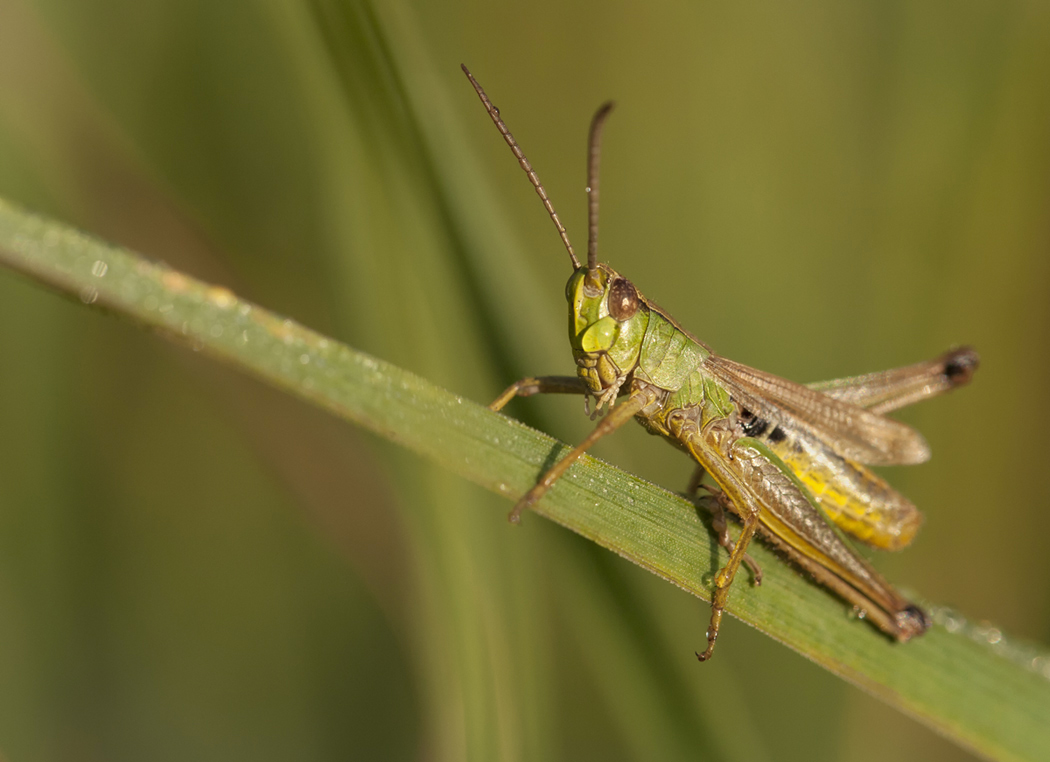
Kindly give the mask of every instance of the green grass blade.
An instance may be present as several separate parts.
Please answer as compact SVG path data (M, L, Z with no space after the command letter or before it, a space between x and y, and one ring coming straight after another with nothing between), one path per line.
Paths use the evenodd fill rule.
M359 352L213 286L0 201L0 262L88 304L106 309L224 361L402 445L468 479L510 499L524 493L543 466L563 452L565 445L385 362ZM920 640L897 646L864 623L847 618L844 605L782 563L764 547L753 552L766 573L762 588L754 590L740 584L734 591L730 613L978 753L1004 759L1050 759L1050 658L1008 643L996 630L971 627L947 611L935 612L939 624ZM711 573L722 563L708 526L689 501L593 459L583 458L551 492L536 511L704 599ZM683 652L682 670L704 670Z

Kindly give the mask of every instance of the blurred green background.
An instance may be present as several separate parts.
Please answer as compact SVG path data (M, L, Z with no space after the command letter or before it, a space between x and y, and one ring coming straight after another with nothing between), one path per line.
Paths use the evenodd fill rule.
M1050 642L1050 490L1042 435L1050 425L1050 6L1043 2L587 3L128 0L0 0L0 194L212 281L483 403L519 375L571 372L561 292L570 267L548 219L457 67L471 65L538 170L578 249L585 247L584 154L587 120L604 98L619 102L604 139L601 256L724 355L803 382L908 364L970 342L984 359L973 386L900 415L925 433L935 454L930 464L886 473L927 515L926 527L909 550L875 560L892 580L1024 641ZM966 760L970 755L734 620L726 625L713 663L695 664L708 616L707 605L538 518L510 529L505 502L402 451L190 353L0 272L0 751L8 760L453 759ZM681 490L691 469L682 455L631 426L596 453L665 486ZM572 442L590 429L576 399L529 399L509 412Z

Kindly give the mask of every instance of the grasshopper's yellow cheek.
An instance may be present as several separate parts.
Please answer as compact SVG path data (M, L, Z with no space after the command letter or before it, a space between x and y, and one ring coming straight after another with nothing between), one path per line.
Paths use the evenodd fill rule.
M607 351L615 342L618 326L617 321L610 316L606 316L589 326L581 337L581 347L584 352L589 352Z

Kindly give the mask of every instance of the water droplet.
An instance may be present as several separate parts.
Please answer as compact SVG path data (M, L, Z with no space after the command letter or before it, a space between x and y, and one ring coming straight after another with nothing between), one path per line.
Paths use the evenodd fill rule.
M936 607L931 610L933 621L946 629L949 633L955 633L961 630L965 622L962 618L958 616L949 607Z
M168 270L163 275L161 279L163 286L170 291L185 291L189 285L189 281L186 276L176 271Z
M80 290L79 297L84 304L93 304L98 299L98 290L92 287L85 287Z
M310 363L310 358L308 354L304 353L300 355L299 360L301 364L306 365Z
M208 289L206 294L208 299L215 305L222 309L227 309L236 302L236 297L232 292L223 287L213 286Z
M242 342L245 343L245 344L249 342L249 335L247 330L243 330L241 336Z
M1031 661L1031 669L1038 674L1050 679L1050 656L1041 655L1034 657Z
M999 644L1004 639L1001 631L986 621L981 621L974 630L975 639L984 641L991 645Z
M108 264L101 260L96 260L91 267L91 274L96 277L100 278L105 276L108 270Z

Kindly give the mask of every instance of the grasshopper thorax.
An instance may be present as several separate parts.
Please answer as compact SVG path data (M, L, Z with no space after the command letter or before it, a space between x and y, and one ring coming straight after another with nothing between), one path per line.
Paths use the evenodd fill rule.
M650 314L648 303L631 282L603 263L590 270L585 266L576 269L566 285L566 296L569 307L569 335L578 374L598 401L598 408L613 402L620 389L628 380L637 365Z

